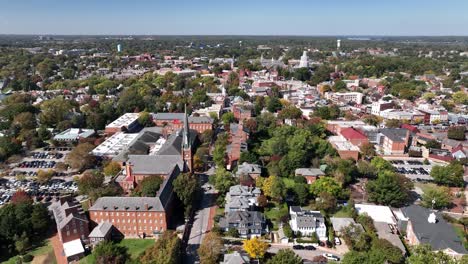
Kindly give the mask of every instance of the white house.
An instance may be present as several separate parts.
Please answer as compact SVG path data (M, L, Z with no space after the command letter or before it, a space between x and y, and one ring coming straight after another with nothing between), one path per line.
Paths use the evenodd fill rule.
M291 228L295 234L299 232L304 236L310 236L314 233L316 233L320 241L326 241L327 239L325 220L322 214L318 211L303 210L301 207L295 206L290 206L290 218L291 216L290 224Z

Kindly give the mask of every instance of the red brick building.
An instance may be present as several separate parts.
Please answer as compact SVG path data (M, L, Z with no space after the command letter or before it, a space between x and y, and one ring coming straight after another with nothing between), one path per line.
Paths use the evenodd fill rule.
M49 207L53 214L56 222L57 230L60 241L63 243L69 242L77 239L86 240L88 239L89 232L89 228L88 226L89 222L81 206L75 199L70 196L65 197L61 197L58 201L54 201Z
M340 132L343 137L352 144L359 147L369 142L367 136L358 130L357 130L352 127L348 127L348 128L341 129L341 131Z
M137 237L156 236L168 229L168 224L170 221L172 204L174 196L172 183L178 174L172 174L165 179L156 196L157 197L100 197L89 209L90 220L96 225L103 222L111 223L114 227L114 229L126 237Z
M155 125L161 127L165 127L168 134L172 133L183 128L184 124L185 113L158 113L153 115L153 121ZM190 125L190 129L196 130L200 134L207 130L213 130L213 124L214 120L212 118L205 116L200 116L198 117L192 116L187 118Z

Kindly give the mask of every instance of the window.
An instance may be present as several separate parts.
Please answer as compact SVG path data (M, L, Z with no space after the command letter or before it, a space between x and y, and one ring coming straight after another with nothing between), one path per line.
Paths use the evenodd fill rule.
M100 212L101 217L102 216L102 212Z
M73 233L76 234L77 233L77 229L73 229Z
M128 211L127 216L130 216L130 213Z
M66 236L70 236L70 232L68 230L66 233Z

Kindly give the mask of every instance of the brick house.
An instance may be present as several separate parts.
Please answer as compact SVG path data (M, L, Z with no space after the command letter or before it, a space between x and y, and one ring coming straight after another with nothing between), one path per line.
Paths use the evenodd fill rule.
M409 145L410 135L410 131L406 129L392 128L381 129L377 137L377 141L384 155L403 155L406 151L406 149Z
M66 243L78 239L83 240L87 240L89 234L88 219L81 206L75 199L70 196L62 197L55 201L49 206L49 210L52 211L56 224L59 238L62 243Z
M311 184L317 179L322 176L325 176L325 173L321 170L317 168L299 168L295 170L295 176L301 176L307 179L307 184Z

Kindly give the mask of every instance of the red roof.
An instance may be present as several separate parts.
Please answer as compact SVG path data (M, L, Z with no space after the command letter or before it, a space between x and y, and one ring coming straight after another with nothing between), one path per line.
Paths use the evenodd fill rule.
M412 125L407 124L403 124L402 126L401 124L401 128L407 129L408 130L412 132L413 133L418 133L419 131L420 130L416 127Z
M354 139L360 139L362 140L367 139L367 136L365 135L361 132L351 127L340 130L342 131L341 132L341 135L345 138L349 140Z

